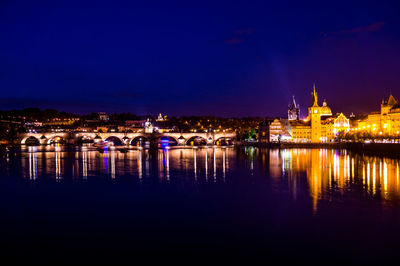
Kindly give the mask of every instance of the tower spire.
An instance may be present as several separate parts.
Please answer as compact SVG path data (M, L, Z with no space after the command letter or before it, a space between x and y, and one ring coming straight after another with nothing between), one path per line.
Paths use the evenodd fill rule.
M312 106L318 106L318 98L315 87L315 82L313 85L312 101Z
M292 102L293 103L289 104L288 115L288 120L299 120L300 118L300 110L299 105L297 105L295 100L295 96L293 94L292 98Z
M292 108L296 108L297 106L295 101L295 97L293 94L292 99Z

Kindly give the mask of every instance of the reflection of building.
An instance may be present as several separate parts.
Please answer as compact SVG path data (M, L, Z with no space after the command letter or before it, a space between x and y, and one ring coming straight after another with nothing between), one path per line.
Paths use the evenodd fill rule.
M300 118L300 106L296 104L294 96L293 97L292 102L289 106L288 113L288 120L299 120Z
M340 152L330 149L287 149L275 150L271 149L269 151L269 169L271 177L278 178L280 183L283 175L288 177L289 190L295 199L298 192L304 191L303 173L306 173L307 180L306 185L311 197L312 201L313 210L317 212L319 200L331 200L332 192L339 192L344 193L354 186L358 186L365 192L371 195L378 195L385 199L394 200L398 200L400 196L400 164L398 160L376 157L362 156L345 152Z
M377 112L370 113L367 118L359 122L357 130L368 131L379 134L387 134L391 135L395 134L399 134L400 130L400 105L396 99L395 99L391 93L387 99L382 100L381 106L381 110Z
M347 132L350 127L349 119L346 118L342 113L332 116L332 113L325 100L322 106L318 106L318 96L315 89L315 84L314 86L312 96L312 103L309 109L308 116L304 121L298 120L291 120L290 122L292 134L292 141L299 142L311 142L315 143L322 142L332 142L335 138L338 133L342 131Z

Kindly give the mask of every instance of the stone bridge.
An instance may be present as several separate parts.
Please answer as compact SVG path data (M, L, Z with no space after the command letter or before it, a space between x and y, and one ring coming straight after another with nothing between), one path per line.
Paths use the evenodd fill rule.
M48 132L46 133L25 133L20 135L21 144L25 144L28 139L44 145L45 144L50 144L61 140L69 144L75 144L79 142L79 140L92 140L96 143L108 140L116 140L126 145L130 145L134 142L141 138L151 141L157 141L163 138L166 138L175 141L180 145L187 145L192 139L199 138L203 140L209 145L215 145L219 139L229 139L233 141L236 137L236 133L232 132L226 132L216 133L212 132L206 133L177 133L173 132L169 133L116 133L110 132L106 133L90 132Z

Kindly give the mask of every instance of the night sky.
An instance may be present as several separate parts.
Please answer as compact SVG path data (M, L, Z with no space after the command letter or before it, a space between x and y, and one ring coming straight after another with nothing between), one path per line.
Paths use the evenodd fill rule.
M378 110L382 98L391 92L400 99L400 5L394 1L248 1L65 1L11 1L1 0L0 5L0 109L30 107L53 108L78 113L99 112L129 112L140 114L192 115L247 116L285 116L293 94L301 105L303 114L310 103L312 86L315 81L321 102L326 99L333 112L360 113Z

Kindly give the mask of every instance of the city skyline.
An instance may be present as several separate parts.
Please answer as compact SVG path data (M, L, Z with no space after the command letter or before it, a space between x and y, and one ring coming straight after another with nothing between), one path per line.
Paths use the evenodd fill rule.
M284 118L288 116L288 109L292 108L293 102L295 102L295 106L299 111L298 115L295 119L302 120L308 116L308 107L312 99L302 103L297 102L297 98L305 98L305 95L292 95L286 106L282 106L279 110L267 110L266 115L251 115L225 116L214 113L210 114L204 113L197 114L185 113L168 115L169 114L159 110L151 113L134 113L127 110L119 111L116 109L110 110L110 112L104 112L110 114L124 114L136 115L143 118L148 117L154 119L161 114L174 117L200 117L205 116L227 118L245 118L243 117L275 118L279 117ZM94 109L83 112L74 112L72 108L70 112L68 108L61 109L44 106L44 107L32 105L33 106L26 106L14 108L6 108L0 109L0 111L21 111L29 109L39 109L43 111L48 110L56 110L59 112L65 112L69 114L80 116L103 113L105 109ZM384 100L391 96L395 96L397 99L397 95L393 95L392 90L389 90L387 94L383 95L379 101L375 101L375 107L371 107L370 110L363 112L351 111L345 114L350 116L359 115L364 116L376 111L380 106L379 102ZM320 98L321 103L326 105L328 101L325 96ZM313 91L316 85L314 83L308 98L313 97ZM338 109L334 114L345 113L339 110ZM337 102L332 104L329 100L329 105L337 106ZM273 111L281 113L278 115L271 114ZM74 105L69 106L73 107Z
M124 2L111 6L104 2L45 1L40 4L22 1L18 2L3 2L0 6L0 48L1 64L0 86L2 90L0 105L3 109L29 107L52 108L81 114L93 111L122 112L145 114L162 112L171 115L206 115L215 114L224 117L259 116L284 116L290 99L294 94L304 114L309 101L309 93L315 81L322 98L328 99L332 109L347 113L367 113L377 109L376 98L382 99L391 92L399 96L400 77L396 73L400 66L400 58L398 4L393 1L376 3L367 1L351 2L338 1L328 6L313 1L303 2L300 7L296 2L278 3L255 1L250 5L241 2L233 3L221 1L217 3L203 2L199 5L192 3L140 3Z

